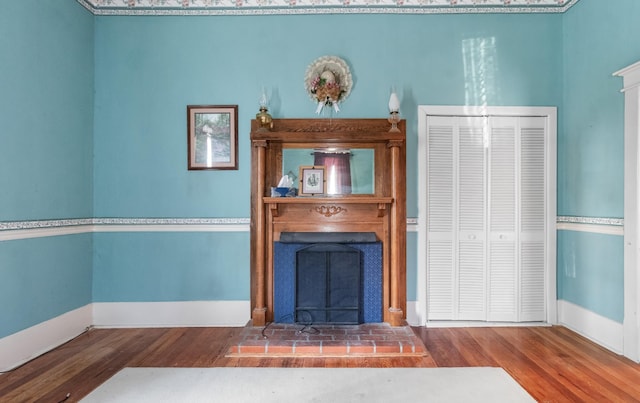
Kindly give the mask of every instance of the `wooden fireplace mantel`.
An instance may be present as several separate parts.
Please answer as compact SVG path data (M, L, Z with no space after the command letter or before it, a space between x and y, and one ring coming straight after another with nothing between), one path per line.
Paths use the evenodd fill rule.
M400 121L399 132L389 132L390 124L386 119L273 119L273 130L261 130L257 120L252 121L251 141L252 145L251 225L251 314L253 325L261 327L274 320L273 313L274 302L273 243L279 240L281 232L373 232L382 244L383 278L382 290L383 320L394 326L404 325L406 316L406 121ZM271 197L271 187L276 186L282 175L282 150L286 148L320 148L324 147L349 148L372 148L374 152L374 166L375 174L374 195L303 196L293 197Z

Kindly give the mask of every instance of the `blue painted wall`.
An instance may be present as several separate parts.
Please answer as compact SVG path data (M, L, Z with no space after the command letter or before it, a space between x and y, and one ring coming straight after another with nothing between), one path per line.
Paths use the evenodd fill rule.
M71 235L0 242L0 310L2 319L0 321L0 338L4 337L86 305L92 301L91 293L92 275L92 233Z
M137 233L95 233L94 238L95 244L93 302L187 301L234 300L249 300L249 266L249 254L242 251L249 242L249 232L192 232L174 233L141 232Z
M85 217L92 217L93 130L94 32L93 16L73 1L65 0L22 0L18 1L3 1L0 7L0 114L0 221Z
M623 218L624 184L624 96L620 93L622 79L611 75L616 71L640 60L640 51L634 40L640 36L640 3L636 0L618 0L614 3L594 0L581 0L563 16L563 107L560 112L562 122L558 138L558 215ZM558 235L558 297L620 322L624 316L623 297L623 238L585 233L561 231Z
M640 2L633 0L616 0L614 5L610 2L594 0L581 0L563 16L563 95L564 101L561 113L563 124L558 141L558 214L594 217L623 217L624 164L623 151L624 95L620 92L623 80L611 74L639 60L640 51L633 41L640 35L638 20L640 14Z
M620 236L571 231L558 231L558 250L563 252L559 254L557 267L558 285L558 299L569 301L607 318L622 323L624 315L624 295L622 291L624 284L623 271L619 269L623 266L623 244Z
M72 0L21 0L1 2L0 11L0 221L12 221L85 217L93 216L92 190L93 144L94 17ZM92 234L77 235L8 241L0 243L0 338L90 303L92 278Z

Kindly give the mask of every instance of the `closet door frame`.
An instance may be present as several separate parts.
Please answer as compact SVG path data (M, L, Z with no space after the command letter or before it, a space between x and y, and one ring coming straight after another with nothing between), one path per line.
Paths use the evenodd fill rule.
M546 117L545 165L545 251L545 322L549 324L557 324L557 288L556 265L556 223L557 183L557 107L528 107L512 106L502 107L480 106L451 106L419 105L418 110L418 192L419 196L418 229L418 259L417 278L418 286L417 291L416 316L422 326L443 326L443 322L429 322L427 315L428 310L427 285L427 169L427 121L429 116L470 116L485 117L494 116L517 117ZM448 324L452 326L469 325L470 323L457 322ZM491 322L483 322L485 326Z

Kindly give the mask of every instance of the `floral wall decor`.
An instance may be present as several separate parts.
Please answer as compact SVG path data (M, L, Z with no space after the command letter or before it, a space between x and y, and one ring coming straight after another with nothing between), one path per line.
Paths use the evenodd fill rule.
M332 107L336 113L340 111L339 104L347 98L351 91L353 83L350 70L346 62L342 59L336 56L322 56L315 60L308 66L305 76L305 87L311 99L317 103L316 114L320 114L325 106Z

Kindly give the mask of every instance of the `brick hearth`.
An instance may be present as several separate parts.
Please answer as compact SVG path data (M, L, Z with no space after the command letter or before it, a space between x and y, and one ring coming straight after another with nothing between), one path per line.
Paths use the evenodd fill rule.
M272 356L276 357L297 356L335 357L356 356L426 356L427 352L421 340L417 337L409 326L393 327L386 323L356 325L319 325L307 326L299 324L271 324L265 327L251 326L245 327L237 339L233 340L226 356L248 356L259 357Z

